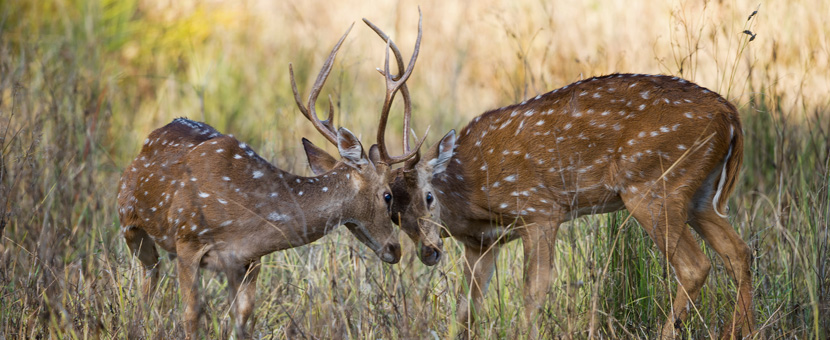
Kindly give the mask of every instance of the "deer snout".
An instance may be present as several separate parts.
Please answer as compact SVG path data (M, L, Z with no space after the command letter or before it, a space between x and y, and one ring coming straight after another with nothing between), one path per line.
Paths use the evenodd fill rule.
M392 264L398 263L401 257L401 253L402 253L400 244L396 242L385 245L383 249L381 256L380 256L382 261Z
M421 244L419 254L420 259L425 265L430 266L437 264L440 260L442 252L441 250L444 243L439 239L434 246L425 244L425 243Z

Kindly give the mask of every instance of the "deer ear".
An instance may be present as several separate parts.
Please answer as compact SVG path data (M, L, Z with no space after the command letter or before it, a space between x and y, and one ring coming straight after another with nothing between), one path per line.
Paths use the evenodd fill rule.
M430 154L433 158L429 158L428 165L432 166L433 175L442 173L446 170L453 155L455 146L456 138L455 130L450 130L434 148L437 150L431 150Z
M310 166L312 171L315 175L321 175L333 169L337 161L337 160L322 149L314 145L308 140L306 138L302 138L303 146Z
M380 160L380 156L378 144L374 144L370 147L369 152L369 159L373 164L377 165Z
M338 135L337 144L340 155L343 159L357 165L361 165L367 162L363 152L363 148L361 142L347 129L343 127L338 129Z

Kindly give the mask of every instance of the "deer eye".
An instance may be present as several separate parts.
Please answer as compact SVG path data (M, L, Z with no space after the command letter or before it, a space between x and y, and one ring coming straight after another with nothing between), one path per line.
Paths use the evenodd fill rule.
M391 205L392 199L392 195L389 193L385 193L383 197L387 205L387 206Z
M431 192L428 192L426 195L426 201L428 206L429 206L433 203L434 199L434 198Z

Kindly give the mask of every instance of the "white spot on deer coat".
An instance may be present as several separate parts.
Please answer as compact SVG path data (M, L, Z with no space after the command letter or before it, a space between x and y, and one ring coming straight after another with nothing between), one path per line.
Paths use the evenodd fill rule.
M253 176L251 176L255 179L257 179L263 176L263 172L262 172L258 170L253 172Z
M284 214L280 214L277 212L271 212L267 217L268 220L276 222L280 221L284 221L289 220L289 216L288 216Z
M198 195L203 198L206 198L210 196L210 194L202 192L201 191Z

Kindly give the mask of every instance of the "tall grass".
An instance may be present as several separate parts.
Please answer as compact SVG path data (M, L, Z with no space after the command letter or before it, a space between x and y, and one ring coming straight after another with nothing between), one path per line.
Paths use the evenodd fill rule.
M305 135L320 145L327 145L294 108L286 67L293 61L301 88L308 88L326 53L351 22L365 16L388 31L407 55L411 49L417 22L417 5L406 1L388 4L257 1L165 4L157 1L8 0L0 3L0 278L0 338L178 338L184 336L174 262L163 261L161 287L147 304L139 295L143 274L119 235L115 201L117 178L149 132L180 115L202 120L255 146L259 153L282 168L308 174L298 141ZM425 26L421 56L409 84L415 103L415 129L441 131L460 127L483 110L509 104L589 76L615 72L660 73L680 75L724 94L740 108L746 140L744 169L729 212L731 222L754 251L755 313L764 338L826 338L830 329L830 234L830 102L829 27L822 16L830 7L825 1L785 2L643 2L615 1L599 3L500 2L494 0L469 3L422 2ZM394 266L384 264L341 229L316 243L266 256L260 276L254 334L260 338L448 338L462 327L455 323L456 298L464 289L461 245L447 240L445 261L432 268L419 263L406 239L404 261ZM610 338L654 337L676 287L671 269L639 226L623 212L579 219L564 226L556 247L558 276L539 324L546 335L586 338L594 314L598 335ZM369 30L357 26L344 47L323 95L332 94L338 113L335 121L363 135L363 143L371 143L384 85L373 69L382 65L383 45ZM523 336L521 246L516 242L502 250L476 332L484 339ZM714 266L683 337L699 339L720 329L731 313L736 291L718 258L702 243ZM209 339L227 333L226 278L203 271L202 282ZM390 128L391 141L402 133ZM400 127L399 114L389 124Z

